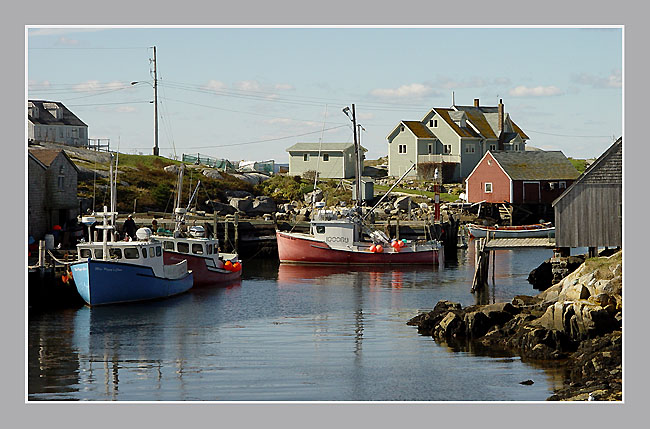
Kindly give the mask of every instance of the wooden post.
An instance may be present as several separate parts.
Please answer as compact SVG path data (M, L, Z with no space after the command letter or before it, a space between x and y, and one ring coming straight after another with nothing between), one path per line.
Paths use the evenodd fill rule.
M213 238L218 238L218 216L216 210L214 213L214 217L213 226L214 224L213 233Z
M229 247L229 232L228 217L227 215L224 219L224 240L223 251L225 252L227 248L228 245Z
M400 238L400 225L399 216L398 214L396 221L396 239L399 240Z
M234 218L234 231L235 235L234 240L235 240L234 249L236 253L238 253L239 235L238 229L239 217L239 213L235 211Z
M42 269L45 265L45 241L40 239L39 244L39 253L38 266Z

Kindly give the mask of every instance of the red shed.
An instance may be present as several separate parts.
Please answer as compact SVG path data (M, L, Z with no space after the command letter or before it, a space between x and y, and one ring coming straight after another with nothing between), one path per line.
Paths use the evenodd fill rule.
M561 151L488 151L479 162L466 180L468 202L506 203L517 204L550 204L569 186L578 178L579 174L573 165L564 155Z

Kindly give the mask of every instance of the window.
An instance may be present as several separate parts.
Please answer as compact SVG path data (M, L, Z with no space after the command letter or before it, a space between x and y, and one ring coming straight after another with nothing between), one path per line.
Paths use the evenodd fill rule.
M323 161L325 162L329 161L329 155L330 154L326 153L324 154L323 155Z
M444 147L444 153L446 154L450 154L452 153L452 149L451 145L443 145Z
M65 179L64 172L64 167L60 165L59 172L58 180L57 184L59 192L64 190L64 177Z
M150 247L149 250L149 257L151 258L155 257L155 249L154 247Z
M433 152L433 146L432 144L428 144L428 154L432 154Z
M405 129L406 128L402 125L400 128L400 130L402 133Z
M109 251L110 258L113 259L121 259L122 257L122 253L121 249L117 248L111 248Z
M517 144L515 144L513 150L515 151L519 151L519 145Z
M173 241L164 241L163 245L165 250L174 250L174 245Z
M83 248L81 249L79 254L81 258L90 258L91 256L91 250L86 248Z
M95 249L94 252L95 259L103 259L103 249L99 248L101 249Z
M401 154L406 154L407 152L407 145L403 144L400 144L398 147L398 152Z
M127 259L138 259L139 257L138 253L138 249L134 247L126 247L128 248L124 248L124 257Z
M162 255L162 250L160 246L156 246L156 256L158 256L158 257Z
M491 182L487 182L486 184L485 182L485 188L484 186L485 191L483 192L488 193L492 193L492 184Z
M195 254L203 254L203 245L199 243L193 243L192 246L192 253Z
M431 119L429 123L429 126L432 127L437 128L438 121L433 119Z
M72 128L72 136L73 138L77 138L78 136L78 129L76 128Z
M59 138L63 138L64 137L63 134L63 128L59 128Z
M489 149L491 151L493 151L497 149L497 145L495 144L490 144Z
M186 242L178 242L177 245L177 251L181 253L189 253L189 244Z
M475 153L475 145L473 144L467 144L465 147L465 152L468 153Z
M209 255L213 253L213 246L212 244L208 244L207 247L207 254L209 254Z
M325 232L325 226L320 225L316 227L316 232L319 234L324 234Z
M309 155L310 154L307 153L303 154L303 161L307 162L308 160L309 162Z
M564 181L560 181L559 184L559 189L565 189L566 187L566 182Z
M147 258L147 249L144 247L141 248L142 256L143 258Z

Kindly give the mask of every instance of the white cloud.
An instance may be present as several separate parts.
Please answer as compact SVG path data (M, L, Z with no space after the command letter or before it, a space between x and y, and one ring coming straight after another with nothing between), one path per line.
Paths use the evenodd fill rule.
M244 91L259 91L260 87L259 83L258 82L253 80L254 81L244 81L236 82L234 85L235 88Z
M555 86L539 86L535 87L517 86L509 91L509 95L516 97L543 97L560 95L564 92Z
M588 85L594 88L622 88L622 70L613 70L609 75L604 77L600 76L596 76L587 72L572 76L572 81L579 84Z
M226 86L223 82L215 80L210 80L204 87L205 89L212 90L217 90L224 89Z
M58 40L57 44L68 45L76 45L80 42L78 40L74 39L69 39L63 36L61 36Z
M115 81L106 83L102 83L96 80L90 80L76 85L73 89L78 92L92 92L109 91L122 89L128 87L129 85L123 82Z
M269 119L264 121L265 123L270 124L282 124L284 125L289 124L294 121L288 118L272 118L274 119Z
M490 80L478 77L473 77L462 80L456 80L452 78L444 76L438 76L433 86L448 89L475 88L482 88L492 86L501 86L510 84L510 80L506 77L498 77Z
M135 112L136 110L136 108L131 106L120 106L115 109L116 112L121 113L128 113Z
M280 90L293 90L294 88L292 85L284 83L277 83L279 84L275 84L275 89Z
M430 86L417 83L413 83L408 85L403 85L395 89L374 89L370 92L372 96L383 98L421 98L430 95L434 92Z

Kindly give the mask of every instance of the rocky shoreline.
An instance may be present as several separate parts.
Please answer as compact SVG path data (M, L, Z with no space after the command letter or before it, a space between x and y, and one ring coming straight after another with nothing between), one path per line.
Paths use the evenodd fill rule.
M565 369L567 376L563 387L555 391L547 400L560 401L578 401L583 400L622 401L622 251L611 256L588 259L575 271L537 296L520 295L513 298L512 302L462 307L459 303L439 301L432 311L418 315L406 323L416 327L421 335L430 335L438 342L457 341L477 342L486 347L509 350L529 360L538 361L546 365Z

